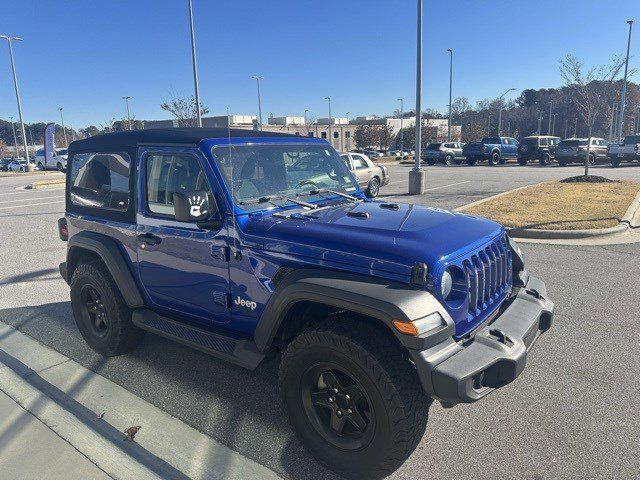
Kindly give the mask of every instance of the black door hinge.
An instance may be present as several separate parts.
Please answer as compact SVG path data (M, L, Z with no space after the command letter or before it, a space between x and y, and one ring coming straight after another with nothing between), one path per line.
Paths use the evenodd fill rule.
M230 248L227 246L217 246L215 245L211 247L211 256L217 260L226 262L230 262Z

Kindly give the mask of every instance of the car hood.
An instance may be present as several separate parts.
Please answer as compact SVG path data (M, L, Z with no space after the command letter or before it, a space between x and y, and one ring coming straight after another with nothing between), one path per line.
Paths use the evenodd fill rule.
M255 220L253 231L259 223L264 236L264 248L269 251L315 259L328 264L343 264L371 270L383 271L402 276L409 275L415 262L425 262L432 272L440 263L476 248L504 233L504 228L499 224L486 219L420 205L394 204L366 201L345 203L287 216L271 214Z

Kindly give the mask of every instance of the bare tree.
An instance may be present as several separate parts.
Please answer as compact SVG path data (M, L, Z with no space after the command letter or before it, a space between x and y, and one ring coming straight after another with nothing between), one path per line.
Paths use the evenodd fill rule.
M566 85L573 94L573 101L587 128L588 134L588 139L585 157L585 176L589 176L590 148L594 125L599 116L608 111L608 94L612 87L615 80L624 64L624 60L617 56L613 58L609 65L597 67L585 67L583 63L572 54L567 54L566 58L560 61L560 73Z
M172 93L171 98L160 105L161 109L169 112L176 118L180 127L197 127L197 114L195 97L193 96L186 98L178 96L176 93ZM201 104L199 105L201 116L209 113L209 109Z

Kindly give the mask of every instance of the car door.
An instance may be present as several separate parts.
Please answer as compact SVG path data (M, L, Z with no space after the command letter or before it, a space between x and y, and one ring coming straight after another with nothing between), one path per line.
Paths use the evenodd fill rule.
M353 167L353 171L360 186L365 187L367 186L371 176L371 168L365 157L362 155L356 154L352 154L351 157Z
M138 269L141 282L152 306L165 311L189 315L204 323L223 323L228 321L230 316L229 253L224 222L219 231L202 230L194 223L175 221L173 205L173 193L194 194L202 198L206 195L221 199L220 188L213 176L206 174L206 161L197 149L188 150L166 147L158 150L144 151L140 157L139 201L137 220L137 249Z

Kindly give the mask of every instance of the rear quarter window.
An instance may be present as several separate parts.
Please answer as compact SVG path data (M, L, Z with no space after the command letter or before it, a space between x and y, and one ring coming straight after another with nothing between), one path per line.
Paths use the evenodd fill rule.
M91 209L124 212L128 210L131 201L130 194L130 157L125 153L79 153L73 155L69 162L69 182L68 186L71 204Z

